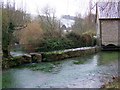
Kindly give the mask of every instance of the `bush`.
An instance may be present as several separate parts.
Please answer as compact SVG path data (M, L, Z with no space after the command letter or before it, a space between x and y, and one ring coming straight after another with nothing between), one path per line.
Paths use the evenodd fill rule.
M83 39L81 35L80 37L80 35L73 32L72 32L68 34L67 33L66 38L70 40L75 44L71 47L76 48L84 46L83 45Z
M89 46L93 46L96 42L95 38L93 38L89 35L86 34L82 35L77 34L73 32L69 33L65 36L67 37L62 38L64 37L60 38L53 38L45 39L42 43L36 50L37 51L45 52L49 51L62 50L66 49L77 48Z
M72 32L71 32L65 35L67 36L63 37L60 37L59 33L56 31L51 32L51 35L48 35L49 33L43 31L40 26L39 23L35 22L30 22L32 23L29 23L27 27L23 30L21 30L20 41L20 43L24 49L25 50L31 52L38 51L43 52L50 51L61 50L74 48L78 48L88 46L94 46L92 45L96 43L94 42L96 42L94 38L91 38L93 37L87 34L80 35L76 33Z
M83 35L82 35L84 46L89 47L87 46L92 46L92 39L90 35L85 34Z
M27 27L22 30L21 29L20 35L19 39L20 37L20 43L24 49L25 50L30 52L35 50L35 48L39 46L41 43L43 39L43 31L40 26L39 23L35 22L32 22L28 24Z
M74 44L72 47L75 48L85 47L94 46L96 45L96 39L90 35L88 34L86 34L80 35L73 32L72 32L70 33L69 33L66 35L67 39L71 40Z
M84 34L82 35L83 39L84 42L82 43L84 43L86 47L91 46L95 46L97 43L97 39L94 37L88 34Z
M41 46L36 50L39 51L50 51L61 50L68 49L72 47L74 45L72 41L66 38L52 38L50 39L44 40L44 41L42 45L43 46Z

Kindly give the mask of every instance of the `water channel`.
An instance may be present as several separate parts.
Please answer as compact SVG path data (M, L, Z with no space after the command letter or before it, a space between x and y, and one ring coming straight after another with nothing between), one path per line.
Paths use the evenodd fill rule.
M72 58L60 61L54 62L48 62L37 64L24 65L24 66L20 67L12 68L14 69L4 70L2 73L2 87L5 88L100 88L101 86L102 85L107 82L112 81L112 77L118 75L118 52L112 52L108 51L110 52L100 52L93 55L91 55L83 57Z

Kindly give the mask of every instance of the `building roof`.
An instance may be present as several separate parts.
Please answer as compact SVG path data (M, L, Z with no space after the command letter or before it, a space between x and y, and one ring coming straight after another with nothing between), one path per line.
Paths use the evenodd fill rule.
M99 19L113 19L120 18L120 2L99 2L97 5L98 15Z

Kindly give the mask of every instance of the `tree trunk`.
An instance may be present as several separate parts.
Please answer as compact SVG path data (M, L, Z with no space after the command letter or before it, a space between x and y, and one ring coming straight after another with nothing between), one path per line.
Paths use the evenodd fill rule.
M2 48L3 55L3 59L6 58L10 58L11 57L10 52L9 45L7 46Z
M11 41L14 28L14 26L10 21L8 29L4 30L2 30L2 46L3 58L10 58L11 57L10 52L10 43Z

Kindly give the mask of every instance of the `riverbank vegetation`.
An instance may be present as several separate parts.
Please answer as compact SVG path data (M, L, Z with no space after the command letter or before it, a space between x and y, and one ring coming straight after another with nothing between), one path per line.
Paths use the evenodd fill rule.
M16 68L20 69L25 68L35 71L40 71L47 72L51 72L56 69L62 67L60 66L62 62L58 61L56 62L49 62L47 63L43 62L40 64L35 64L37 63L26 65L19 66L14 68Z
M105 84L101 87L103 90L109 89L118 90L120 87L120 77L113 77L113 82L109 82Z
M40 14L33 19L30 14L26 13L25 10L21 9L16 9L15 2L12 4L13 3L2 4L2 15L3 13L2 24L3 28L2 30L3 34L2 39L2 44L3 57L6 58L11 58L10 51L15 48L14 47L16 44L20 46L22 49L23 50L29 52L44 52L48 51L61 50L73 48L78 48L82 47L95 46L96 44L96 38L94 38L95 34L95 28L92 27L95 26L94 17L95 15L90 13L89 15L84 18L79 17L81 16L76 16L74 20L75 20L75 22L73 26L70 28L69 26L69 29L72 29L72 31L68 30L68 32L66 33L64 33L64 29L62 29L62 24L59 19L57 19L55 14L55 10L48 6L44 7L41 14L39 10L38 10L38 14ZM87 22L88 20L91 24L92 25L88 25ZM91 23L89 19L90 18L92 19Z
M59 21L54 19L57 19L55 18L51 20L51 17L45 16L39 16L41 17L37 19L37 21L34 20L27 25L29 26L25 28L19 32L17 32L19 35L19 37L17 35L16 38L20 38L18 40L19 43L23 49L24 50L30 52L43 52L59 50L69 49L74 48L87 47L91 46L95 46L97 41L95 37L94 38L95 34L94 32L90 32L86 30L84 30L84 34L82 31L81 33L81 28L78 32L80 33L76 33L76 31L73 29L71 32L64 33L60 26L58 26ZM44 21L44 19L46 20L47 18L47 21ZM51 27L47 27L49 26L51 25ZM41 19L42 17L42 21ZM50 22L49 20L50 18ZM52 28L54 29L51 29Z
M15 4L16 3L12 4L8 2L7 4L2 3L1 6L2 4L1 8L2 6L2 45L3 59L6 58L11 58L10 51L10 47L12 43L13 38L15 38L13 35L14 31L20 30L26 27L27 22L29 22L29 15L26 14L25 11L21 10L16 10L15 8Z

